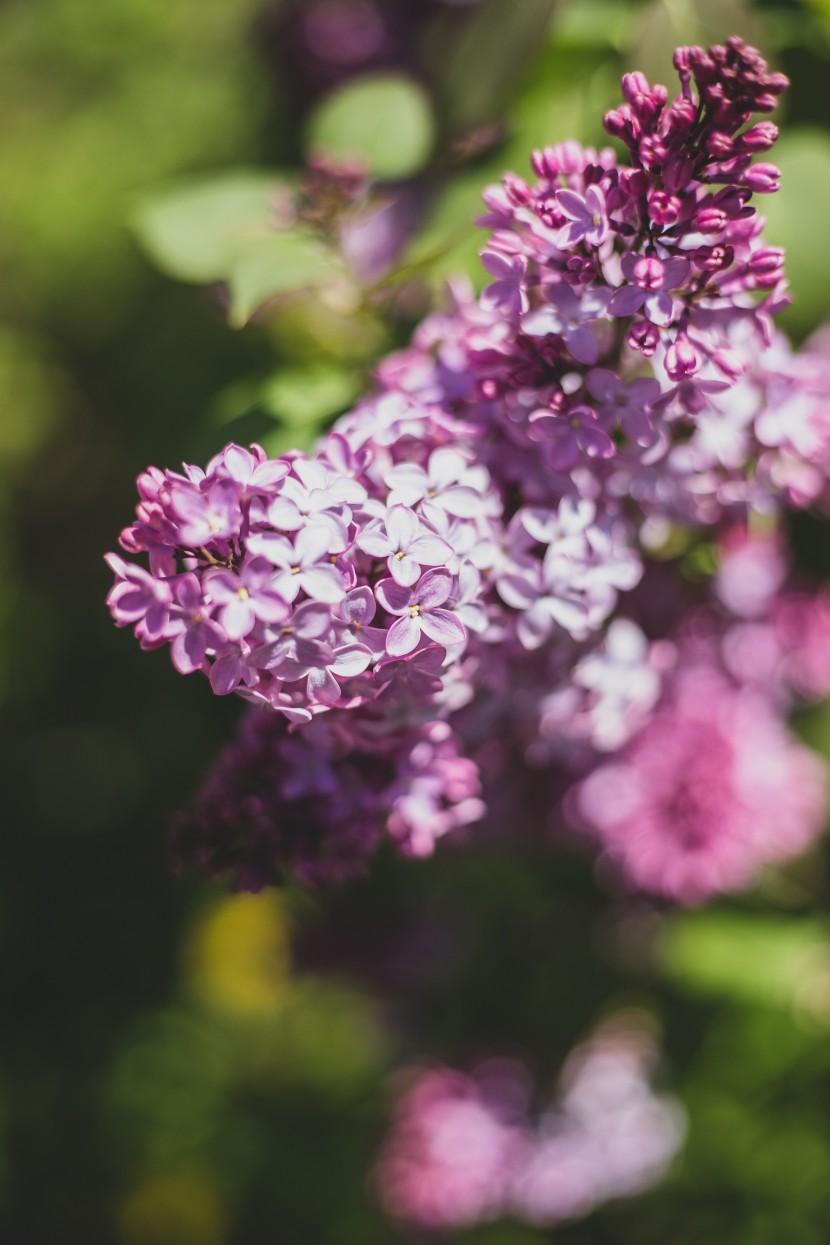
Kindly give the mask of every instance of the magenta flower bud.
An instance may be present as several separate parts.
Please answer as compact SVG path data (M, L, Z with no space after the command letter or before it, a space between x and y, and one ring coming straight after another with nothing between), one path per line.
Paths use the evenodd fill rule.
M754 285L758 288L769 289L774 288L783 277L784 251L778 248L766 247L754 252L747 262L747 268L754 278Z
M712 131L707 137L705 141L705 149L709 155L718 160L729 158L734 153L733 140L731 136L720 131Z
M644 357L648 358L652 357L659 343L660 335L657 326L645 320L638 320L632 325L627 338L628 344L632 349L642 353Z
M506 174L503 179L503 185L509 199L514 206L526 206L532 200L532 193L527 183L522 179L512 174Z
M713 234L721 232L728 224L728 217L725 211L717 207L708 207L700 209L695 218L695 226L698 231L705 234L711 233Z
M661 190L655 190L648 198L648 213L651 220L661 227L667 227L673 225L678 219L681 207L680 199Z
M759 122L741 135L736 140L736 149L743 152L754 153L765 151L772 147L777 140L779 135L778 127L773 122Z
M694 100L679 95L671 104L665 114L665 125L674 137L687 135L694 125L697 115L697 110Z
M659 169L667 157L667 149L664 141L656 135L646 135L641 141L639 147L639 155L644 166L651 170Z
M682 75L689 75L694 66L693 56L698 53L702 53L702 49L696 46L681 46L676 48L673 54L673 65L676 71Z
M662 176L663 183L667 191L673 194L686 188L692 178L694 170L693 162L687 155L678 153L670 156L664 164Z
M678 381L686 379L694 374L699 364L697 354L686 336L679 335L676 341L669 348L666 354L666 369L672 380Z
M560 169L554 147L546 147L541 150L534 150L531 155L531 167L538 177L548 180L552 180L558 176Z
M639 199L647 193L649 186L649 179L643 171L638 169L624 169L620 171L619 186L625 195L632 199Z
M629 111L623 108L619 108L608 111L604 116L603 121L604 128L611 136L619 138L626 142L630 143L633 137L633 131Z
M621 82L622 93L628 103L635 104L640 97L649 95L651 90L649 82L643 73L639 71L623 74Z
M661 261L654 258L643 258L636 262L633 269L633 282L642 289L653 291L662 288L664 277L664 266Z
M715 273L724 270L732 264L734 257L734 248L730 246L715 246L711 247L699 247L694 254L694 259L697 266L706 272Z
M777 95L788 89L790 85L790 80L785 74L778 72L766 76L764 84L769 92Z
M769 163L762 162L751 166L744 175L743 182L753 191L759 193L772 193L779 190L781 174L777 167Z

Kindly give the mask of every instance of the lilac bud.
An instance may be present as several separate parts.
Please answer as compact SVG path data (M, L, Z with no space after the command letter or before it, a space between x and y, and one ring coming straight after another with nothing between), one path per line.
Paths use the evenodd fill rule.
M714 273L725 270L732 264L734 257L734 248L730 246L714 246L710 247L700 247L694 253L695 264L704 271Z
M672 380L679 381L687 378L694 374L699 365L697 354L686 336L679 335L675 342L669 348L666 354L666 369Z
M697 115L697 109L693 100L680 96L672 102L665 115L665 125L674 137L682 137L688 134L694 125Z
M643 137L639 145L639 155L644 166L650 170L655 170L661 167L667 155L667 149L664 141L656 135L648 135Z
M649 197L648 204L649 218L662 228L669 227L677 221L681 208L681 203L678 197L656 189Z
M769 163L762 162L751 166L744 175L743 182L753 191L759 193L772 193L779 190L781 174L777 167Z
M727 226L728 216L721 208L713 207L701 208L694 220L695 228L700 232L705 234L710 233L714 234L720 232Z
M720 131L712 131L707 137L705 141L705 148L708 154L718 160L722 160L730 157L734 151L732 137Z
M767 150L773 146L779 135L778 127L773 122L759 122L741 135L736 140L736 150L755 153Z
M619 186L630 199L639 199L647 193L649 186L649 179L643 171L638 169L624 169L620 171Z
M530 188L524 180L513 174L506 174L502 180L504 188L509 199L514 206L519 207L525 206L531 202L532 197L532 193Z
M694 169L692 160L685 154L675 153L666 160L663 170L662 179L667 191L673 194L686 188L692 178Z
M759 288L773 288L783 276L784 251L780 248L766 247L760 249L752 254L747 262L747 267L755 278L755 282Z
M632 349L641 353L647 358L652 357L660 340L658 327L646 320L638 320L632 325L627 338L628 344Z
M634 136L634 132L632 127L630 113L627 108L620 107L609 111L604 115L603 124L606 131L613 137L617 137L630 144Z
M534 150L531 155L531 167L538 177L547 180L554 180L561 171L554 147L547 147L541 150Z

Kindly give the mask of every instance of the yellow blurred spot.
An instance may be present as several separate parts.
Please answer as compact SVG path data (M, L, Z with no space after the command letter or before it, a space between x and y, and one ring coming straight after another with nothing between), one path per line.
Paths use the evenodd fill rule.
M124 1201L120 1215L120 1236L126 1245L223 1245L227 1237L228 1222L226 1213L214 1190L205 1182L190 1177L171 1175L150 1179L136 1187Z
M241 1016L260 1016L272 1013L281 1007L287 998L290 969L290 953L288 923L279 899L271 893L265 892L255 895L236 895L222 900L201 919L192 932L185 949L185 982L206 1002L218 1010Z

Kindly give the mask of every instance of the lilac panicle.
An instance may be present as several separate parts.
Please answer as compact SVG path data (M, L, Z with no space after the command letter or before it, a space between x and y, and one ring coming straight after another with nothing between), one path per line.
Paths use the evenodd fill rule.
M574 781L569 814L601 844L627 882L688 903L748 883L762 863L801 849L818 832L824 803L819 763L787 734L786 717L798 700L825 694L830 611L824 597L773 583L770 558L740 542L760 522L775 531L787 506L830 505L830 369L822 336L795 354L772 321L788 299L781 251L766 244L753 196L778 190L779 172L764 158L778 135L768 115L787 82L734 37L718 47L677 49L678 94L630 72L622 80L623 103L604 122L627 156L566 141L532 153L533 181L511 174L485 191L483 266L491 280L478 299L458 281L450 287L448 307L421 322L409 346L378 363L375 390L336 423L312 452L269 459L260 447L228 446L205 466L142 473L135 521L121 534L122 551L146 564L108 555L116 581L107 599L116 625L132 628L144 649L167 647L179 672L203 672L218 695L236 694L260 708L178 832L181 857L255 887L276 879L285 868L318 882L354 872L384 835L408 855L428 855L438 838L485 815L474 755L486 753L493 774L549 765L559 790ZM722 563L717 582L699 590L685 619L676 593L655 626L656 599L643 603L673 547L705 539ZM755 587L734 588L739 556ZM771 672L764 691L752 666ZM702 625L709 647L691 642Z

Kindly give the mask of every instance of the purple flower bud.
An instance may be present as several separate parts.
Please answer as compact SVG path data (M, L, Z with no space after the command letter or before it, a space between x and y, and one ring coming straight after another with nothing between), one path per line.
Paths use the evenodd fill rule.
M772 147L777 140L779 135L778 127L773 122L759 122L737 138L736 143L736 150L745 152L754 153L765 151Z
M686 336L678 335L677 339L669 348L666 355L666 369L672 380L678 381L690 377L697 369L699 365L698 355Z
M686 188L693 176L694 168L692 161L686 153L675 153L666 160L663 170L662 179L666 190L673 194Z
M781 172L777 167L769 163L760 162L750 167L743 176L743 182L751 190L758 193L772 193L778 190L780 185Z
M634 321L627 338L628 344L632 349L641 353L647 358L652 357L660 340L660 335L657 326L644 319Z

